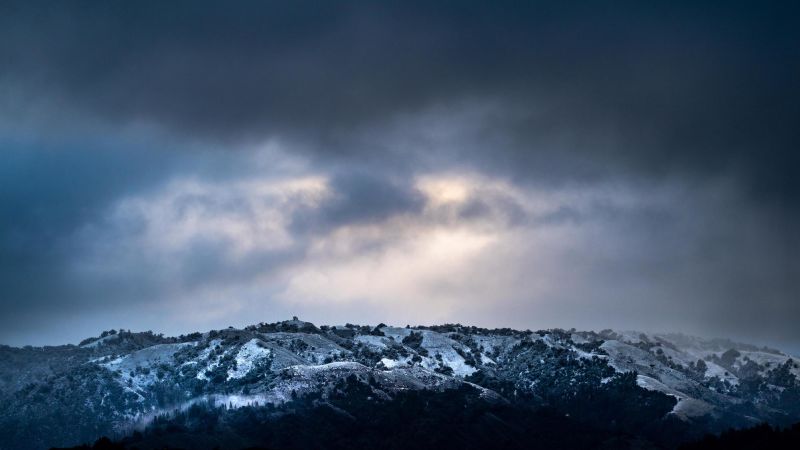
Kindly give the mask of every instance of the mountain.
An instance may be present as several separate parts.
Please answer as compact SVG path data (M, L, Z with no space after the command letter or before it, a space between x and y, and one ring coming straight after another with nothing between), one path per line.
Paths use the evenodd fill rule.
M487 329L458 325L421 327L361 326L318 326L296 319L173 337L114 329L75 345L37 348L0 346L0 449L33 449L77 445L106 435L131 448L243 448L313 448L404 447L408 445L466 448L670 448L708 433L766 423L782 427L800 420L800 360L777 350L718 339L704 339L677 334L604 331Z

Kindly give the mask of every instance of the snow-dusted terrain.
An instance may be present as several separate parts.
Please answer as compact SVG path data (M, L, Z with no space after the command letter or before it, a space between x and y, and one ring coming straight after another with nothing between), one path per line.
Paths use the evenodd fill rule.
M590 332L555 330L537 331L491 330L455 325L428 327L317 326L297 320L169 338L151 334L109 331L78 346L26 350L4 347L0 375L22 373L5 362L21 360L29 366L29 380L2 384L2 418L6 424L24 419L36 425L61 410L74 410L87 420L64 430L51 423L67 443L89 438L99 431L122 434L147 426L155 416L175 414L201 402L235 408L271 405L276 408L295 399L313 395L322 399L341 391L344 382L364 383L376 401L389 401L399 393L413 391L439 392L460 387L476 388L484 400L491 402L524 402L555 405L598 392L638 389L662 394L672 407L663 416L681 421L740 425L767 420L798 420L800 360L779 351L721 340L710 340L678 335L610 331Z

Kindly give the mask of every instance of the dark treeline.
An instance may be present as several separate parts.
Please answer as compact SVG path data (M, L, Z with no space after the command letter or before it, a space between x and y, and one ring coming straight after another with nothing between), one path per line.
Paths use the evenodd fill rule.
M729 430L719 435L709 435L698 441L682 445L679 450L794 450L800 447L800 422L791 427L781 429L764 424L741 430ZM617 436L606 439L601 443L596 440L602 435L586 436L582 439L576 439L575 436L566 435L561 438L561 444L550 448L565 448L569 445L586 445L593 449L595 444L599 444L599 448L630 448L636 443L641 448L642 443L629 436ZM104 436L92 445L75 446L71 450L127 450L139 448L137 444L144 445L144 448L152 448L153 442L145 442L143 435L138 434L136 438L118 442L113 442ZM548 440L540 441L530 441L520 447L508 446L509 441L501 440L491 447L498 448L546 448L554 443ZM415 448L456 448L456 442L442 444L435 439L413 443ZM199 434L190 438L185 436L184 444L176 447L160 446L165 450L183 448L195 448L185 446L196 444L204 435ZM308 448L335 448L344 442L319 442ZM544 426L556 425L556 429L550 429L552 433L565 432L569 431L560 427L552 419L540 424ZM478 434L491 433L491 430L473 430ZM285 447L250 447L251 450ZM284 448L297 448L297 445L291 445ZM542 435L530 435L532 439ZM301 444L304 440L298 439L297 444ZM313 424L309 424L312 429L316 428ZM225 448L224 444L216 448ZM467 449L476 445L467 445ZM574 429L570 431L585 431Z
M656 404L661 397L655 394L650 398L598 395L570 414L554 407L531 407L522 402L491 402L482 398L480 390L467 386L442 392L412 391L401 393L388 402L376 399L370 385L352 378L341 381L341 395L324 399L314 395L299 397L278 409L269 405L257 407L230 408L201 404L175 415L159 417L146 429L114 443L106 440L76 448L91 449L240 448L303 449L371 449L375 448L500 449L659 448L682 426L678 421L658 421L673 403ZM676 434L686 435L683 429Z
M800 422L790 427L785 428L773 427L767 424L762 424L751 428L738 430L731 429L718 435L709 435L699 441L682 446L680 450L759 450L763 449L776 450L793 450L800 449Z

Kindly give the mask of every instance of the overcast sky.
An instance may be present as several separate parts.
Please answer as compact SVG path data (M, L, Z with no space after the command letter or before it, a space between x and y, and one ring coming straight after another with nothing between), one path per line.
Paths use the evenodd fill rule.
M279 320L295 315L317 323L428 324L448 322L521 328L637 329L729 337L800 351L800 151L800 13L787 2L480 2L197 2L62 2L0 1L0 343L12 345L71 343L111 328L180 333Z

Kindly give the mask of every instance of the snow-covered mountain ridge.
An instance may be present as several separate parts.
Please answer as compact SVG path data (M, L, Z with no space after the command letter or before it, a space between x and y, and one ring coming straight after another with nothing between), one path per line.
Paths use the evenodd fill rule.
M473 389L487 402L551 405L567 411L584 396L607 392L664 394L666 419L734 427L764 421L783 423L800 420L800 360L775 350L721 340L710 340L675 334L650 334L634 332L560 330L524 331L449 325L427 327L357 326L318 326L295 319L289 321L173 337L113 330L74 346L27 348L0 347L0 431L12 434L5 442L29 442L25 430L45 427L53 432L42 436L31 448L81 443L103 434L123 435L147 425L156 415L177 413L201 401L232 408L262 406L277 408L295 399L312 396L322 401L342 390L343 382L358 382L368 386L375 401L389 401L399 393L417 390L439 392L463 387ZM63 411L75 411L76 420L62 421ZM10 430L15 422L28 424L21 430Z

